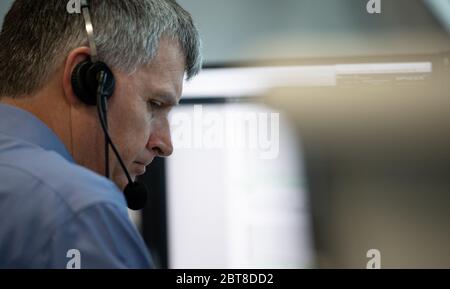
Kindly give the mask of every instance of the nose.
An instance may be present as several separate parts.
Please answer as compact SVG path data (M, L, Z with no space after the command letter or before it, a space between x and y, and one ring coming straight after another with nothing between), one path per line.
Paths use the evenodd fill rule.
M147 149L153 151L160 157L165 157L170 156L173 152L173 145L172 145L170 129L169 121L166 119L157 123L155 122L150 133L149 139L147 145Z

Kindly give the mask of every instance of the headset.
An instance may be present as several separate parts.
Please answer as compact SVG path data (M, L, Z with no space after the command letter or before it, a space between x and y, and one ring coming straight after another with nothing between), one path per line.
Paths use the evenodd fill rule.
M145 206L147 199L148 191L144 184L138 181L133 181L117 149L112 140L108 131L108 122L107 117L108 105L108 101L113 95L115 88L115 80L114 75L110 68L103 62L98 60L97 49L95 43L94 32L90 12L90 4L88 0L81 0L81 8L87 34L88 41L91 52L91 56L86 60L80 63L75 67L71 77L71 82L75 95L85 104L91 106L96 106L100 122L105 138L105 177L109 179L109 146L112 149L119 163L127 178L128 183L124 190L124 193L128 208L134 210L140 210Z

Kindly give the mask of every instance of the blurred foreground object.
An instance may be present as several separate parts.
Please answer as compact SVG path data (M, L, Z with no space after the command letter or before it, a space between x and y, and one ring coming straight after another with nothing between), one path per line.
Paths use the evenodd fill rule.
M450 267L450 174L450 92L449 57L444 55L432 66L432 73L424 77L417 74L392 71L388 73L375 74L354 72L337 78L336 85L317 87L295 87L274 89L266 99L268 103L288 114L295 125L301 138L312 210L317 263L318 267L347 268L365 268L368 261L366 254L370 249L376 249L381 253L381 268L421 268Z

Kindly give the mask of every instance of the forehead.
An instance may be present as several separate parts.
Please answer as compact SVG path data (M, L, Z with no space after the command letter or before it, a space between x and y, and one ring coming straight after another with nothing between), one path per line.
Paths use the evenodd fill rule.
M181 95L185 71L185 57L177 41L165 38L161 38L159 47L155 56L149 64L136 71L135 76L140 83L139 86L143 88L147 92L153 94L158 94L175 97L178 99Z

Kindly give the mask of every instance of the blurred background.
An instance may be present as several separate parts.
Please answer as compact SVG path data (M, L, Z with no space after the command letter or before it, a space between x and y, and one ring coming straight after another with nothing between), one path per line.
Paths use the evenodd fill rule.
M181 5L192 14L203 39L204 69L199 76L186 83L181 104L171 115L175 152L170 158L154 160L143 178L151 191L150 203L141 213L132 215L160 268L419 268L450 267L450 62L450 0L380 0L380 13L368 13L368 0L177 0ZM3 0L0 4L0 20L13 1Z

